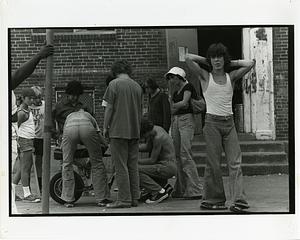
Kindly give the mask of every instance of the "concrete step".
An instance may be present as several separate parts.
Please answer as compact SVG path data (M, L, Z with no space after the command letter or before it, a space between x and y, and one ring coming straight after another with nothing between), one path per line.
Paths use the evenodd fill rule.
M282 151L283 152L242 152L242 162L246 164L270 164L268 165L275 164L287 164L287 155L286 153ZM204 152L194 152L193 156L196 163L197 164L205 164L206 160L206 153ZM223 154L222 152L222 158L221 163L226 163L225 156L224 152Z
M244 152L285 152L286 150L285 142L283 141L261 141L255 140L257 141L240 141L241 151ZM192 146L193 153L194 152L205 152L206 150L206 143L201 141L193 141Z
M275 174L288 174L289 172L288 164L280 164L282 163L276 164L266 164L262 163L258 164L247 164L243 163L242 166L242 171L244 176L262 175ZM204 176L205 164L197 164L197 168L199 176L203 177ZM223 176L228 176L228 169L225 163L221 165L222 168Z

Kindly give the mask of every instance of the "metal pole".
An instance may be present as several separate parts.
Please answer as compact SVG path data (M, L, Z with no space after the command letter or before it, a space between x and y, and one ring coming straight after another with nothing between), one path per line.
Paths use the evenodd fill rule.
M51 145L51 136L52 118L51 114L52 110L52 89L53 67L53 57L52 55L47 58L46 72L45 91L45 112L44 129L43 148L42 179L42 214L49 214L49 193L50 171ZM54 34L52 29L46 29L46 40L47 44L53 45L53 38Z

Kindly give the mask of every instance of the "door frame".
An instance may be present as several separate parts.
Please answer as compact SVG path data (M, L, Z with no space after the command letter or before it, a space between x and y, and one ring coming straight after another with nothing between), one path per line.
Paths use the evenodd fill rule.
M275 122L274 93L274 85L273 62L273 42L272 27L266 27L264 28L243 28L242 37L243 44L242 45L243 49L242 50L244 59L251 59L255 58L255 48L258 41L264 41L257 38L258 34L257 31L264 31L265 35L269 41L267 46L268 64L264 64L267 69L267 77L271 80L267 83L270 84L267 90L265 90L269 92L269 109L268 113L265 113L258 110L260 109L259 98L261 97L260 90L261 92L260 80L256 77L262 75L261 62L257 62L255 69L253 69L244 77L243 82L243 93L244 115L244 128L246 133L254 133L257 139L261 140L265 140L269 139L275 140L276 136ZM268 129L261 129L259 124L261 123L260 120L262 118L261 114L268 114L268 125L269 123Z

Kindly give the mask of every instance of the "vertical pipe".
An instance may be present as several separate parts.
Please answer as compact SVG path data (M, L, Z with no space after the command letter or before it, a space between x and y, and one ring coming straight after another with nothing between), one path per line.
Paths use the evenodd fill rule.
M46 70L45 93L45 110L44 131L44 135L43 142L44 140L43 150L42 177L42 214L49 214L49 193L50 171L51 145L51 134L52 118L51 114L52 110L52 89L53 67L53 57L52 55L47 58ZM46 29L46 40L47 44L53 45L53 38L54 34L52 29Z

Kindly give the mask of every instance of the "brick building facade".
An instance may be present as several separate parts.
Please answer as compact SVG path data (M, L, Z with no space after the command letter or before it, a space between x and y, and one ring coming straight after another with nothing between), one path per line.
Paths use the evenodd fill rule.
M163 77L164 73L168 70L168 54L167 47L166 30L162 28L123 28L119 29L95 30L84 31L83 29L76 31L69 29L65 32L60 31L55 36L54 43L55 47L53 92L64 87L69 80L80 80L87 89L90 89L94 94L95 116L101 127L103 119L104 110L101 106L102 97L105 90L105 80L108 73L113 62L118 59L126 59L132 63L134 72L133 78L140 83L144 82L149 77L155 78L163 89L167 87ZM273 55L275 122L276 132L276 139L284 140L288 139L288 59L288 27L273 27ZM10 34L11 48L10 46L11 66L12 72L35 53L36 53L45 40L45 34L35 29L11 29ZM23 87L35 85L43 86L45 77L45 59L38 66L34 74L18 87L16 90L17 95ZM53 104L55 101L55 95L53 95Z

